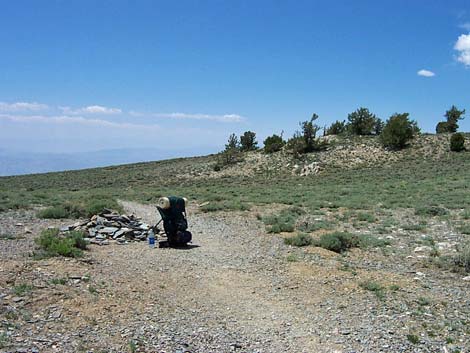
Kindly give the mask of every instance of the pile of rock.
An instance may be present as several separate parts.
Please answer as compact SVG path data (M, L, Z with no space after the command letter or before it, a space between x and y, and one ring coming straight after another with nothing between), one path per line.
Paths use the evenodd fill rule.
M122 215L107 209L105 209L100 213L95 215L85 222L78 222L72 225L60 228L60 231L65 232L74 230L79 231L84 231L88 236L87 240L91 243L102 245L107 244L109 239L115 240L119 243L124 243L128 241L137 241L146 240L149 232L152 227L148 224L141 221L141 219L133 215Z

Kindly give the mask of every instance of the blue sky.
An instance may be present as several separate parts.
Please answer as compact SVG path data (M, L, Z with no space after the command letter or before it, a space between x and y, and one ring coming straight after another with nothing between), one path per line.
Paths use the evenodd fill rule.
M0 149L42 152L78 152L104 149L157 147L169 150L192 150L194 154L220 151L231 132L255 131L261 140L269 134L285 131L286 138L293 133L299 121L308 119L314 111L319 115L321 125L345 119L348 113L363 105L384 119L396 112L408 112L425 131L432 131L447 109L453 104L470 112L470 3L466 1L395 0L389 1L64 1L19 1L3 1L0 6ZM461 123L461 130L470 131L470 116Z

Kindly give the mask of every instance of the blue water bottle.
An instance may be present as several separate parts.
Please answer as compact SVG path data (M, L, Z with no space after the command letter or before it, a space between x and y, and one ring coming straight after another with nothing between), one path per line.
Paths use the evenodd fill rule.
M149 233L148 234L148 243L150 248L154 248L155 246L155 235L153 229L150 229Z

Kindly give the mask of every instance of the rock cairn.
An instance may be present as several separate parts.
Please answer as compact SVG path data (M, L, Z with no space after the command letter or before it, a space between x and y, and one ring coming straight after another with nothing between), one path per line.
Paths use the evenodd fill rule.
M110 240L114 240L121 244L125 243L128 241L142 241L147 239L148 233L153 227L148 224L142 222L140 218L133 215L122 215L105 208L101 213L93 216L84 222L79 222L62 228L59 230L63 232L76 231L84 231L87 235L86 240L93 244L104 245L108 244Z

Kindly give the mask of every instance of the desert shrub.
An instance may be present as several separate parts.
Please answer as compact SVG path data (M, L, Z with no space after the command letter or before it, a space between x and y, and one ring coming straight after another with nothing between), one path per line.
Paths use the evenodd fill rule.
M247 131L241 136L240 137L240 147L241 151L247 151L256 150L257 146L256 135L257 134L251 131Z
M79 205L74 203L66 202L65 204L49 207L38 212L37 215L39 218L52 219L79 218L87 215L83 208Z
M268 227L267 228L267 232L270 233L292 232L293 232L295 228L295 227L293 222L287 221L289 222L284 222L276 223Z
M37 217L47 219L64 219L69 217L69 215L66 209L62 206L52 206L54 207L49 207L40 211L37 213Z
M350 133L356 135L371 135L375 133L377 129L376 126L379 121L379 119L366 108L362 107L353 112L348 115L348 122L347 127Z
M415 134L419 132L419 128L417 127L417 123L408 119L409 113L404 113L402 114L394 114L386 123L380 136L381 143L386 147L394 148L399 149L405 147L409 141L413 138Z
M432 216L430 217L439 216L444 216L449 214L448 210L442 207L438 206L423 206L415 208L415 214L421 216Z
M468 240L459 245L457 250L457 254L454 258L454 262L457 267L463 268L466 272L470 272L470 241Z
M40 218L51 219L79 218L90 217L103 211L103 209L111 209L119 211L122 211L122 208L116 200L111 198L95 196L85 202L77 203L66 202L60 205L49 207L38 212L36 216Z
M67 236L68 238L72 240L72 245L76 248L82 250L87 250L87 248L88 242L86 241L84 237L84 233L79 231L71 231Z
M418 344L420 341L420 339L418 335L414 334L407 334L406 336L408 341L414 344Z
M297 219L300 215L304 213L302 209L298 207L291 207L281 211L279 214L267 216L262 219L264 223L268 226L266 230L270 233L293 232L295 228L295 223Z
M374 281L368 280L360 283L359 285L362 289L373 292L379 299L383 299L385 296L384 292L385 288L379 283Z
M357 236L353 234L347 233L337 232L326 234L322 235L315 245L316 245L325 249L339 253L343 252L351 248L359 246L359 240Z
M35 241L42 251L41 255L44 257L60 256L69 257L78 257L82 256L82 248L86 249L86 245L84 242L82 233L76 232L71 235L60 235L58 229L48 229L43 231L39 237Z
M282 133L281 136L274 134L271 136L267 137L264 141L264 151L267 153L273 153L281 150L285 144L285 142L282 137Z
M296 235L288 238L284 239L285 244L299 247L308 246L313 244L313 240L311 236L307 234L303 233L300 233Z
M33 286L25 283L21 283L23 284L16 285L13 287L13 291L15 295L19 296L23 296L33 290Z
M109 209L118 211L122 211L122 207L115 199L107 198L94 198L86 202L83 212L81 216L91 217L92 216L100 213L105 209Z
M450 139L450 150L455 152L459 152L465 150L465 145L464 147L465 142L465 138L463 134L461 133L456 133L452 135Z
M373 236L369 235L360 235L342 232L332 232L334 233L323 234L320 238L315 244L315 245L326 249L334 252L341 253L349 249L358 247L359 248L381 247L389 244L389 242L385 240L379 239Z
M358 221L365 222L367 222L372 223L376 221L376 217L372 214L364 212L359 212L357 215L357 217Z
M463 234L470 235L470 225L466 224L468 225L463 225L458 228L459 232Z
M344 120L342 121L337 120L329 127L325 130L326 135L336 135L343 134L346 130L346 123Z

